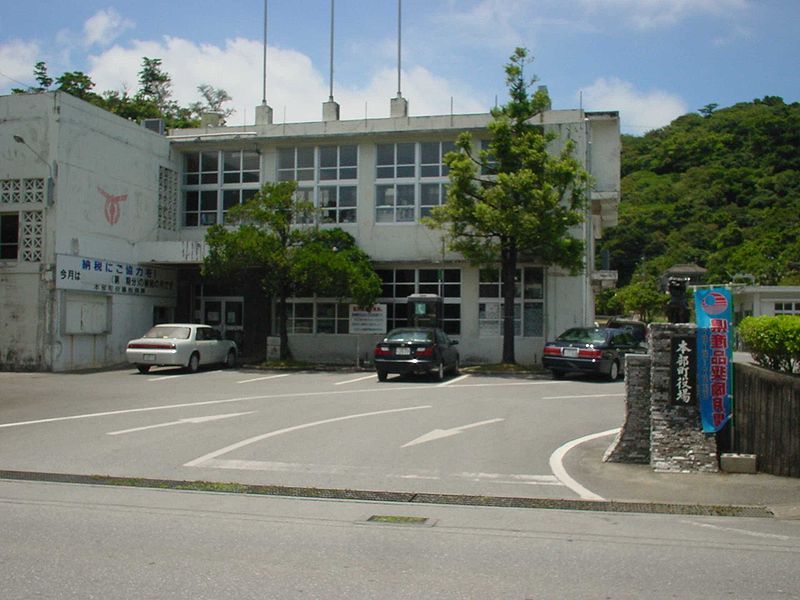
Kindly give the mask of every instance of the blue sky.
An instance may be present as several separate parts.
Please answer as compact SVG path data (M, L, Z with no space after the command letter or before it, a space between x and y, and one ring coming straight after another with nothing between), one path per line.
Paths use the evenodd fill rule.
M402 93L409 101L411 115L450 113L451 103L455 112L484 112L506 94L502 67L516 46L527 47L536 60L527 70L547 86L555 108L583 107L590 110L620 110L624 132L638 134L667 124L675 117L714 102L722 107L772 94L792 103L800 100L800 77L796 74L800 43L796 30L800 17L799 0L402 0ZM97 84L96 90L136 90L141 57L161 58L173 82L173 97L183 105L200 99L196 86L203 84L225 89L234 99L225 106L236 110L229 124L250 124L262 96L263 0L213 1L30 0L5 4L0 13L0 95L33 83L32 70L36 61L45 60L53 77L70 70L87 72ZM319 120L329 94L330 0L268 0L267 99L278 123ZM397 92L397 0L335 0L334 93L344 119L389 116L389 101Z

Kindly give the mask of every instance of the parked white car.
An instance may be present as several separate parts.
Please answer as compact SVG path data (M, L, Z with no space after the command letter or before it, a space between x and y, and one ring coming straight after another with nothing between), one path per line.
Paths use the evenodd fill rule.
M201 365L220 364L227 368L235 367L238 352L235 342L222 338L219 331L207 325L199 324L157 324L140 338L129 341L126 351L128 361L136 366L140 373L147 373L152 366L179 366L187 368L191 372L196 372Z

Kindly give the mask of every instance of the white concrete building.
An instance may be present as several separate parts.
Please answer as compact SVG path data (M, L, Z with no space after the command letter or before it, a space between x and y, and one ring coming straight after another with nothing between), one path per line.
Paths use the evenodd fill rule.
M381 278L389 328L405 323L405 297L416 292L441 294L444 298L444 328L459 340L463 363L500 360L500 281L494 272L471 267L461 257L445 251L440 234L422 225L418 219L443 200L447 174L442 158L460 132L469 130L478 144L488 138L489 114L408 117L406 104L393 98L391 118L339 121L328 106L321 122L273 124L268 107L259 107L254 126L212 127L213 119L202 128L160 135L62 93L0 96L0 357L0 369L70 370L123 363L125 343L156 322L187 320L209 322L237 340L247 355L264 355L267 338L274 330L271 305L254 280L235 285L203 281L200 276L207 226L224 220L226 209L250 197L265 181L298 180L299 190L320 207L320 226L338 226L351 233L371 258ZM618 113L589 113L579 110L550 110L539 116L540 123L576 143L577 155L594 178L584 225L573 232L586 242L586 273L576 276L537 264L535 256L520 266L516 351L519 362L539 362L544 340L569 326L593 322L594 242L606 227L616 223L620 176L620 138ZM290 346L295 358L351 363L368 354L378 335L350 333L346 299L298 298L291 303Z

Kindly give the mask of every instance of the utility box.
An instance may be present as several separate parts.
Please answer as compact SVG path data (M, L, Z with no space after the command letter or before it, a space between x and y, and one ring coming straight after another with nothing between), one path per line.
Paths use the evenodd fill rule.
M413 294L407 297L407 317L410 326L417 327L432 327L441 328L443 321L443 298L435 294Z

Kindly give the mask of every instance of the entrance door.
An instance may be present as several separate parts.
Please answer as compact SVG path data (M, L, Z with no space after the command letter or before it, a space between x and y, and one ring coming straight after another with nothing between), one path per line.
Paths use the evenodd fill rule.
M243 333L243 297L203 297L201 307L203 318L203 322L216 328L221 332L223 338L235 341L241 352Z

